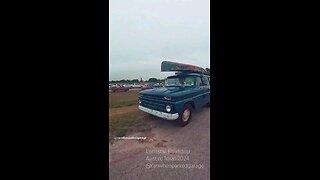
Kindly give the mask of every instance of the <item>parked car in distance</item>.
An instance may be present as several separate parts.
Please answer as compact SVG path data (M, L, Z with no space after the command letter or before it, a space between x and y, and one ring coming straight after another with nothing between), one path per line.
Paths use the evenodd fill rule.
M120 86L112 87L111 88L112 93L113 92L122 91L126 92L124 91L129 91L130 88L132 88L124 85L118 85Z
M130 84L129 86L132 88L140 88L143 87L139 84Z
M151 85L153 86L151 87L158 88L164 87L163 84L157 83L153 85Z
M164 87L162 85L158 84L150 84L148 85L142 86L141 90L154 89Z
M153 89L155 88L150 85L145 85L141 87L141 90Z
M121 87L127 87L131 88L131 86L127 84L122 84Z

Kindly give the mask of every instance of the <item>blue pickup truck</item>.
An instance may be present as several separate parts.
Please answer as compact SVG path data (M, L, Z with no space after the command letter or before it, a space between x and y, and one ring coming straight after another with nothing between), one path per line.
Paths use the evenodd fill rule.
M210 75L206 73L204 69L196 66L190 65L167 61L163 61L161 67L161 71L176 71L175 75L167 77L165 81L165 85L163 88L146 90L140 92L139 101L139 108L140 110L158 117L169 120L176 120L182 126L187 125L190 121L192 116L192 112L204 106L210 106Z

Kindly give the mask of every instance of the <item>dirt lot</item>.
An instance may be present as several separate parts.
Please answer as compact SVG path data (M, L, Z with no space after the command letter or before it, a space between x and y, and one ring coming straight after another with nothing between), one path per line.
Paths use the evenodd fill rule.
M191 121L186 127L179 127L172 121L168 121L158 118L150 116L146 118L152 125L152 128L146 141L140 142L137 140L118 140L109 146L109 179L116 179L140 180L149 179L182 179L186 180L201 179L210 179L210 108L204 108L196 112L195 112ZM178 158L180 154L168 154L146 153L151 150L157 151L178 150L182 150L189 151L188 160L166 160L164 156L169 156L173 158ZM184 165L191 165L200 168L170 168L170 166L175 164ZM132 136L141 137L145 135L139 133L134 133L126 136ZM154 166L161 165L162 168ZM166 169L163 165L168 166Z

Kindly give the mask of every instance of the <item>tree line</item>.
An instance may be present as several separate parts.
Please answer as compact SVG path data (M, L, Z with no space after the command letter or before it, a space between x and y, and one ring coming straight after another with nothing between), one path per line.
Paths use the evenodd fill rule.
M121 79L123 80L118 80L114 81L114 80L108 82L111 83L139 83L141 82L137 79L129 80ZM150 78L146 81L143 82L150 82L159 83L164 81L164 79Z
M131 79L133 80L126 79L128 80L122 79L123 80L118 80L114 81L114 80L108 82L111 83L138 83L136 84L140 83L139 79ZM156 83L164 82L165 79L150 78L146 81L144 82L148 82L147 83L149 82ZM210 75L210 68L205 68L205 69Z

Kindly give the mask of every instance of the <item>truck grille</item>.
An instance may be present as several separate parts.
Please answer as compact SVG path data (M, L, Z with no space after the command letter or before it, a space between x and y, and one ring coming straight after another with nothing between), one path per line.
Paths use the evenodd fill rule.
M143 95L140 97L141 101L141 105L148 108L163 112L166 112L166 105L172 104L168 102L170 101L165 100L162 96Z
M147 95L144 95L141 97L146 98L150 100L163 100L161 101L166 100L162 97L164 96Z

